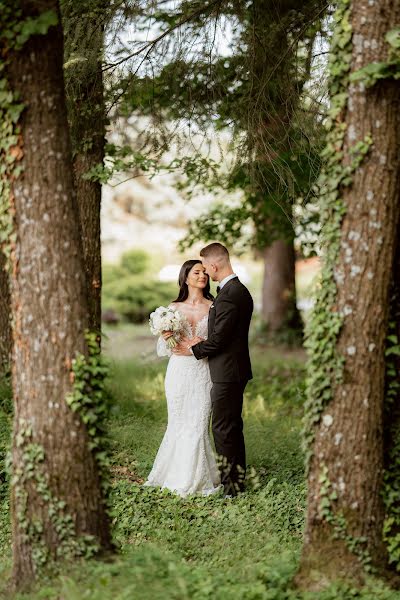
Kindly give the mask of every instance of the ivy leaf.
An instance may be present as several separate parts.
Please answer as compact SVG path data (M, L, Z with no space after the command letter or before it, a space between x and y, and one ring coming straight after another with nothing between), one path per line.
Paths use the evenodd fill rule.
M373 62L358 70L354 72L350 75L350 81L364 81L367 86L373 85L378 79L382 79L387 77L389 64L385 62Z
M394 354L392 355L400 356L400 345L399 345L388 348L386 351L385 354L387 356Z
M47 33L49 28L58 24L58 16L56 12L51 10L42 13L36 18L27 19L27 20L23 22L19 33L16 39L17 46L21 46L33 35L41 34L43 35Z
M385 36L385 39L393 48L398 49L400 48L400 27L397 27L387 32Z
M17 123L22 112L24 108L24 105L20 103L21 104L12 104L12 105L8 107L8 115L10 116L11 120L13 123Z

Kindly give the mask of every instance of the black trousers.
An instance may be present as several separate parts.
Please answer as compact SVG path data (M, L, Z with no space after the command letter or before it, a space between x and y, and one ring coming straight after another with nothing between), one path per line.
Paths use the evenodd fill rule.
M246 466L245 447L243 433L242 409L243 403L243 394L247 381L239 382L214 383L211 391L212 409L212 428L215 445L218 456L222 483L226 494L235 495L244 489L244 479Z

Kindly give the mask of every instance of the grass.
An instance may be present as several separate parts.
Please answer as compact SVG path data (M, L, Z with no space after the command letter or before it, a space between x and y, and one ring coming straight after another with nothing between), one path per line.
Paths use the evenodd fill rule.
M63 600L132 600L206 599L221 600L320 600L360 598L367 600L395 600L400 596L374 581L361 592L339 584L331 586L326 592L300 594L290 588L290 581L295 571L301 547L304 518L305 488L299 430L304 392L304 356L300 353L254 347L253 358L255 377L246 389L244 413L248 463L250 476L247 492L233 500L218 497L181 499L170 493L142 487L139 482L148 474L165 429L166 417L163 384L166 362L158 359L147 349L143 359L140 345L146 333L143 329L119 328L108 331L107 351L111 357L110 391L114 400L109 426L114 478L112 496L114 537L120 549L113 559L81 562L63 566L62 572L52 578L44 578L30 594L13 596L14 600L58 599ZM10 570L10 554L7 497L7 482L4 475L4 450L9 438L9 390L0 388L0 442L2 449L0 468L1 479L0 551L0 597L8 597L7 580Z

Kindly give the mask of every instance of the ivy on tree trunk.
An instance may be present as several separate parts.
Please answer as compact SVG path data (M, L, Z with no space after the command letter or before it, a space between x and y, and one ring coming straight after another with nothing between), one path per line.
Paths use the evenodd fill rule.
M10 299L9 278L7 266L7 257L0 249L0 375L9 371L12 345L12 337L10 317Z
M89 329L100 332L101 328L101 248L100 229L101 183L90 178L90 170L103 164L105 140L105 113L103 75L102 68L104 37L104 24L107 19L109 9L102 0L84 0L78 3L70 0L63 0L61 4L65 39L65 74L68 117L70 127L75 183L80 222L89 309Z
M14 582L20 587L30 583L40 570L51 562L97 552L111 545L104 489L90 431L90 422L66 402L74 389L78 390L83 402L86 398L85 388L95 389L87 374L81 383L73 369L75 357L89 354L84 334L88 326L88 309L79 222L76 203L63 77L63 37L57 0L20 0L11 12L12 30L29 22L29 34L20 46L8 37L2 44L9 44L5 69L8 85L24 107L18 122L18 134L12 155L18 157L18 171L10 179L10 209L13 216L12 275L12 305L14 346L12 372L14 403L14 425L12 449L12 484L11 503ZM101 396L92 393L91 402L101 402Z
M324 260L322 280L311 322L307 345L310 352L306 425L309 459L307 517L302 558L297 581L301 586L315 588L330 579L345 577L362 579L364 572L382 568L387 554L382 539L384 508L382 496L384 443L385 343L394 256L398 233L400 182L398 175L400 168L400 88L397 81L389 77L370 85L366 79L359 78L359 71L369 64L386 62L392 52L386 36L393 23L400 20L400 2L396 0L362 3L355 1L341 0L336 17L336 25L331 47L331 105L328 143L325 152L327 167L321 178L324 195Z

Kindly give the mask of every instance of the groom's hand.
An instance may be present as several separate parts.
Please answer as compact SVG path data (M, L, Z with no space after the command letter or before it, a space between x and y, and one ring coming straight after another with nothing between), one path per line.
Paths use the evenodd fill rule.
M191 347L202 341L204 341L203 338L199 337L200 336L196 336L187 341L187 346Z
M172 349L173 354L185 356L189 356L193 354L192 353L189 349L190 348L194 345L203 340L204 339L197 336L194 337L189 339L187 338L181 338L180 342L179 343L176 347Z
M190 350L188 350L187 346L188 345L183 343L182 339L178 344L178 345L173 348L172 347L172 352L174 355L185 356L190 356L191 354Z

